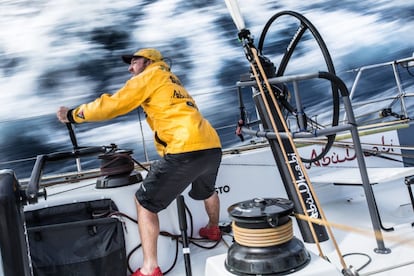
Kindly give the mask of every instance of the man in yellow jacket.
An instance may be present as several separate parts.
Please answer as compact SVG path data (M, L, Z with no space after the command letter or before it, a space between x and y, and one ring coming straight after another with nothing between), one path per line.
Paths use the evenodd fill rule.
M159 231L158 212L164 209L191 183L192 187L188 195L197 200L204 200L205 206L209 219L207 226L200 229L199 235L212 240L221 240L221 233L218 227L219 215L219 199L215 189L215 183L221 158L221 145L219 137L215 130L199 111L195 102L182 85L180 81L171 71L158 50L151 48L146 48L138 51L132 55L122 56L123 61L129 64L128 71L133 75L122 88L113 94L104 94L92 102L81 105L73 109L61 106L57 112L58 119L63 123L79 123L108 120L127 113L141 106L145 111L148 124L154 132L154 141L157 151L162 158L153 164L147 176L135 195L139 230L143 251L143 266L132 275L162 275L157 259L157 242Z

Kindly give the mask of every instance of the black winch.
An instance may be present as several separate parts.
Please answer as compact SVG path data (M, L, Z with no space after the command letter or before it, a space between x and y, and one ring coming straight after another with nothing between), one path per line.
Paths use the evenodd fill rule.
M310 256L302 242L293 236L292 220L289 216L293 211L293 204L290 200L281 198L256 198L254 199L234 204L228 208L229 215L233 220L232 225L235 241L229 249L225 263L226 269L230 272L237 275L285 275L298 271L307 265L310 260Z
M101 161L100 171L103 176L97 179L96 188L111 188L134 184L142 181L142 175L138 172L134 171L134 162L131 156L132 152L131 150L118 150L114 152L110 152L100 155L99 158Z

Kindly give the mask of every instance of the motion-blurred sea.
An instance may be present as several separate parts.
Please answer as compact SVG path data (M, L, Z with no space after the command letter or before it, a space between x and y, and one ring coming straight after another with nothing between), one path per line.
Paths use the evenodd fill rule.
M55 113L59 106L73 107L93 99L104 93L114 93L130 76L119 55L132 53L143 47L156 47L163 53L175 72L193 96L202 112L219 132L224 148L239 142L239 138L233 133L239 116L239 106L235 84L241 75L249 71L249 66L237 36L237 30L227 10L224 0L159 0L117 1L103 0L91 1L69 0L0 0L0 169L13 168L19 178L29 177L36 155L59 151L69 151L73 148L66 127L57 121ZM240 8L248 28L257 41L267 20L277 12L288 10L299 12L311 21L319 31L327 45L335 65L336 71L340 73L359 66L408 57L414 52L414 5L413 1L393 0L339 1L327 0L311 1L289 0L239 0ZM79 146L97 146L115 143L122 148L134 150L134 159L145 161L144 146L150 159L158 158L152 146L152 134L146 124L142 110L138 110L109 122L84 124L74 126ZM289 65L289 72L314 72L323 69L324 64L317 46L308 39L298 46L296 57ZM274 26L265 43L267 52L276 66L295 30L288 32L289 25L280 24ZM245 103L250 115L254 113L254 106L247 99ZM379 86L386 85L379 74L374 81ZM322 105L319 110L323 110L323 101L314 96L313 103ZM63 171L62 165L50 170ZM10 162L13 160L28 160L25 162Z

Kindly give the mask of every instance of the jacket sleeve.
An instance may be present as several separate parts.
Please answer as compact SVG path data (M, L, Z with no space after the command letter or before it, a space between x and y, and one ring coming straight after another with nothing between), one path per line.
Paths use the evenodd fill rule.
M108 120L125 114L133 110L142 104L143 101L148 97L145 82L136 78L132 78L123 87L113 94L104 94L95 100L89 103L83 104L72 110L71 117L75 123L91 122Z

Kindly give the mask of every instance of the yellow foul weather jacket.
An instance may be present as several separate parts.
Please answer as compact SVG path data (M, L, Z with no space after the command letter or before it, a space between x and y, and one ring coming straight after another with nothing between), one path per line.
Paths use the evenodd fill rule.
M192 98L181 84L179 80L170 70L167 64L163 61L159 61L151 64L141 73L127 81L126 85L113 94L104 94L99 98L92 102L81 105L71 111L71 119L76 123L99 121L108 120L127 113L141 106L144 110L147 116L147 121L149 125L154 132L155 139L154 140L157 151L162 156L169 153L173 154L221 147L220 140L215 130L205 118L201 114Z

